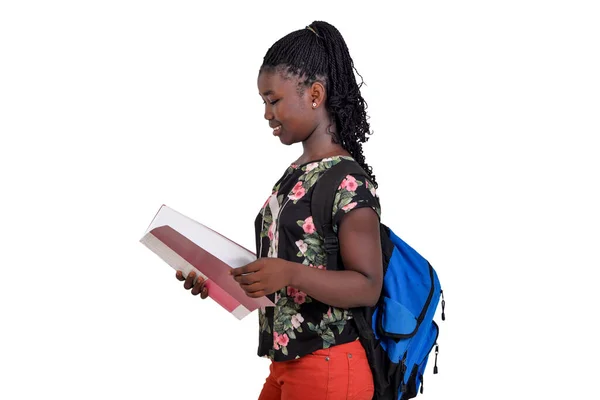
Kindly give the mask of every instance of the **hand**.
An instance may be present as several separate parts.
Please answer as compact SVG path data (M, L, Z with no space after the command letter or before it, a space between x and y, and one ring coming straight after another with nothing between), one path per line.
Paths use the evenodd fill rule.
M184 288L187 290L191 289L191 294L195 296L200 294L201 299L206 299L208 296L208 290L205 286L204 288L205 280L200 276L194 285L194 280L197 274L193 271L190 272L187 277L184 277L182 271L177 270L176 274L176 278L180 281L184 281Z
M290 284L294 269L292 264L284 260L276 258L259 258L259 259L245 266L231 270L232 275L249 297L256 298L271 294Z

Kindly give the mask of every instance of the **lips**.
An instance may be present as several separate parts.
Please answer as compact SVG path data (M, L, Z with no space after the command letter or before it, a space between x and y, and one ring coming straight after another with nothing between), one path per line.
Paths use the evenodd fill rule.
M273 128L273 135L277 135L276 136L280 133L282 126L280 125Z

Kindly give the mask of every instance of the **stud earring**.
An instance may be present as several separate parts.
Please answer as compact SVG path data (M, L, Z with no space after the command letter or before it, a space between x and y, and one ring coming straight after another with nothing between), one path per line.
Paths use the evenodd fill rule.
M317 105L314 101L312 104L313 108L316 108L317 106Z

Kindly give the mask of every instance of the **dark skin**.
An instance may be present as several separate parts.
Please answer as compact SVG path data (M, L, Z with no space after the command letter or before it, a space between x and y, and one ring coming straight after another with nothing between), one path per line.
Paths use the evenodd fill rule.
M376 305L381 290L383 278L379 223L376 213L370 208L359 208L346 214L340 223L338 233L341 254L345 269L341 271L331 271L308 268L302 264L276 258L260 258L249 264L231 271L232 275L249 297L255 298L274 293L287 286L291 286L324 303L334 307L345 308ZM300 164L336 155L350 155L339 145L332 142L332 134L336 129L325 108L326 91L323 84L316 82L299 94L297 88L299 77L264 72L258 76L259 93L265 104L265 116L271 128L282 127L274 132L283 144L290 145L302 142L304 152L295 163ZM192 294L206 298L208 294L201 278L194 284L195 273L190 273L186 279L179 270L176 276Z

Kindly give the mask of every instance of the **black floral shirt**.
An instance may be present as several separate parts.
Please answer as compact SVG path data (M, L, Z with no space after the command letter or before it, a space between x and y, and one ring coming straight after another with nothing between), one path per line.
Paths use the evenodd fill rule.
M276 257L303 264L308 268L327 269L326 256L322 239L316 231L310 212L311 190L323 172L335 164L343 162L355 162L350 156L336 156L300 165L291 165L275 185L270 196L262 208L255 222L257 254L260 257ZM258 355L277 361L291 360L324 348L356 340L358 336L353 323L348 323L353 318L349 310L332 307L309 297L304 293L292 287L286 287L277 292L268 296L277 306L259 310L259 342ZM351 210L363 207L372 207L380 217L380 206L373 184L361 176L348 175L337 190L332 212L335 231L342 216Z

